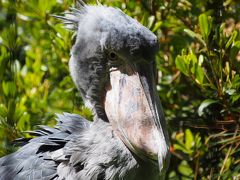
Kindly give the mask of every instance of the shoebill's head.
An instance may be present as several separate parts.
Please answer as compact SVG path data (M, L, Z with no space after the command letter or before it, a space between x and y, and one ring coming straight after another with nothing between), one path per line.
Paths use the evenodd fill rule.
M155 55L158 50L158 45L157 38L152 32L130 17L125 14L119 9L100 5L96 6L91 6L81 3L77 9L73 8L62 17L57 17L63 19L66 28L76 31L76 41L71 51L71 57L69 65L72 78L82 95L86 105L92 109L95 115L95 121L102 120L108 122L112 125L114 131L129 149L139 157L143 159L158 162L160 171L166 166L169 152L169 141L163 113L159 98L156 90Z

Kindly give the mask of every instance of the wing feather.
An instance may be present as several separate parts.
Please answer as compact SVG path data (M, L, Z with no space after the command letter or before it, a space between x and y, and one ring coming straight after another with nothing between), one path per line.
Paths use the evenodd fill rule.
M46 126L38 126L40 129L36 131L30 131L29 133L38 137L29 140L23 139L16 140L19 144L22 141L27 144L22 147L16 152L1 158L0 159L0 180L24 180L28 179L41 180L57 179L59 175L57 173L57 168L61 162L70 159L66 154L65 156L63 149L68 141L77 133L78 134L90 127L91 122L90 122L75 114L63 113L65 114L57 114L57 125L53 128Z

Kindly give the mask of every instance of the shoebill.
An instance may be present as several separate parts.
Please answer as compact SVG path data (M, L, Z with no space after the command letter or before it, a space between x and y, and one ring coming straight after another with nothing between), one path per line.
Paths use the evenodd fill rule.
M76 32L76 40L71 50L71 56L69 64L70 72L73 80L81 94L86 106L92 109L95 121L91 122L78 115L65 113L57 116L57 125L53 128L42 126L31 134L37 136L29 141L16 152L0 159L0 180L35 180L39 179L64 180L121 180L147 180L163 179L167 169L169 160L169 138L163 112L156 88L156 78L155 55L158 50L158 43L157 38L152 32L130 17L123 13L120 9L99 5L93 6L87 5L80 1L77 8L72 8L62 16L58 16L63 22L67 28Z

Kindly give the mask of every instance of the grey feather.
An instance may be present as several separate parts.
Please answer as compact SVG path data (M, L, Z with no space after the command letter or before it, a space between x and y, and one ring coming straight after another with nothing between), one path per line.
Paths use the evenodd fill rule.
M64 115L58 115L57 119L58 123L55 128L51 128L43 126L41 128L43 133L38 134L39 137L33 139L29 141L29 143L21 148L16 152L0 159L0 180L23 179L52 179L57 176L57 169L58 163L54 161L51 156L56 151L64 147L64 146L71 138L75 133L81 133L90 126L90 122L85 120L78 115L70 114L65 113ZM37 177L41 176L41 178Z
M142 175L143 170L141 164L142 161L134 156L122 142L114 133L111 127L107 122L99 121L92 123L84 119L77 115L69 114L65 114L57 116L58 123L55 128L51 129L47 128L46 131L48 134L30 140L29 143L21 148L16 152L0 159L0 179L5 180L34 179L77 179L81 180L92 179L104 179L108 180L117 179L135 179L136 174L141 174L142 178L138 177L138 179L143 179L150 175ZM156 168L152 175L158 178L158 171ZM150 163L148 167L152 167Z
M70 8L70 11L65 12L63 15L64 16L55 15L51 15L54 17L58 19L62 20L63 23L65 27L66 28L70 30L77 31L79 23L82 18L87 12L87 6L83 1L79 0L78 0L76 4L76 7L78 8Z

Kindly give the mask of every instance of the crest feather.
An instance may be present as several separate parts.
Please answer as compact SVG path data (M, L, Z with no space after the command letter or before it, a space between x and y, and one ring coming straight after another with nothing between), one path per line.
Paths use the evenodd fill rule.
M76 3L76 8L72 7L68 9L70 10L66 12L61 16L62 15L51 15L54 17L58 19L62 20L63 23L66 29L72 30L75 31L78 29L78 25L81 19L81 16L87 13L87 5L81 0L77 0Z

